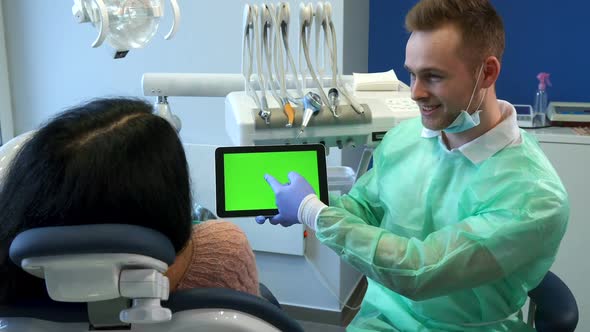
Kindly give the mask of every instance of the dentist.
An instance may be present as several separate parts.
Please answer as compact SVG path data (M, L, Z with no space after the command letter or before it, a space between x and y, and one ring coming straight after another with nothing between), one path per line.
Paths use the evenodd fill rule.
M557 174L533 137L518 128L515 109L511 104L496 97L495 84L500 72L505 40L502 20L488 0L421 0L406 15L406 27L411 34L407 43L405 66L410 74L412 97L420 107L421 117L405 121L389 131L374 153L373 168L359 179L349 194L333 199L330 206L324 205L315 195L307 181L296 173L289 173L290 182L283 185L270 176L265 177L275 193L279 214L270 219L270 223L286 226L301 222L313 229L318 239L367 276L368 286L360 311L350 325L347 331L535 331L523 322L520 309L526 300L528 291L538 285L553 263L569 217L569 204L567 194Z

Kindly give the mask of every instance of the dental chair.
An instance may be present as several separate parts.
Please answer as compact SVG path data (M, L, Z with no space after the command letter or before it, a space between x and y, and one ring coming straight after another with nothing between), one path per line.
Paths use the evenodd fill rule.
M175 253L173 246L165 236L151 229L133 225L112 224L65 226L30 229L18 235L10 245L10 259L29 273L45 279L46 288L50 298L26 301L9 305L0 306L0 330L9 332L24 331L30 332L45 331L75 332L100 330L152 332L159 331L179 332L184 331L303 331L300 325L281 310L274 296L261 284L261 292L267 299L229 289L213 288L200 288L177 291L169 294L168 280L163 274L174 261Z
M537 287L529 292L530 303L529 307L528 320L529 325L534 326L537 331L544 332L570 332L575 331L579 317L578 307L574 296L568 287L560 278L549 270L545 277Z

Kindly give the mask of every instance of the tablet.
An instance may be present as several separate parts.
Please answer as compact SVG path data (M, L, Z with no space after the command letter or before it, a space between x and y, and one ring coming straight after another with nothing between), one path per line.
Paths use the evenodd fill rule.
M278 214L274 192L264 178L265 174L270 174L283 184L288 182L288 173L294 171L303 176L311 185L321 201L328 205L328 193L326 169L325 146L318 144L300 145L246 146L218 147L215 152L216 188L216 194L217 216L222 217L270 216Z

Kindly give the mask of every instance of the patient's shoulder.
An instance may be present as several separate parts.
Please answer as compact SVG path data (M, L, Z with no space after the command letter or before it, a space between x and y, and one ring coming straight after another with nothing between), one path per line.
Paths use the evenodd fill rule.
M239 237L246 237L242 229L237 225L231 222L223 220L209 220L198 224L193 227L193 239L198 239L206 237L222 238L227 237L231 235Z
M239 226L227 221L212 220L204 222L194 226L192 237L193 255L185 276L181 283L180 288L202 287L223 287L235 289L254 294L258 294L258 278L254 254L245 233Z
M220 220L209 220L194 226L192 236L193 243L196 251L202 251L206 248L214 248L225 247L228 249L252 251L246 235L240 227L232 222Z

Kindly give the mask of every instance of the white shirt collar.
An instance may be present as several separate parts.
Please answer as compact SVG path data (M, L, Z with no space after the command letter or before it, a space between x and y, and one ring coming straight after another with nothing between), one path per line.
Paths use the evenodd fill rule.
M509 103L503 100L498 100L503 120L497 125L487 132L471 141L466 143L459 147L449 151L442 139L441 131L434 131L424 127L423 128L421 136L425 138L430 138L438 136L439 143L445 151L452 152L458 151L476 165L489 158L499 151L508 146L522 143L521 142L520 130L517 123L516 112L515 108Z

